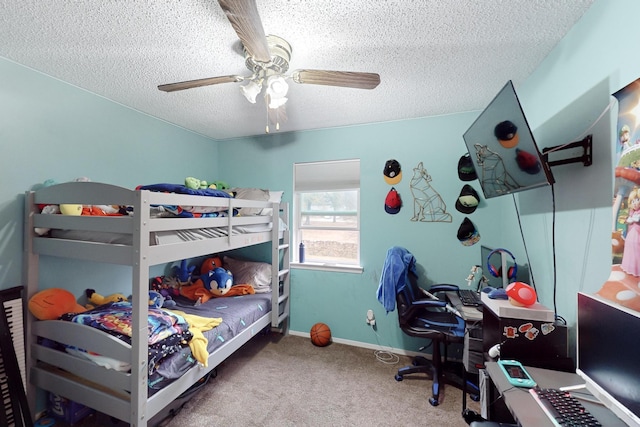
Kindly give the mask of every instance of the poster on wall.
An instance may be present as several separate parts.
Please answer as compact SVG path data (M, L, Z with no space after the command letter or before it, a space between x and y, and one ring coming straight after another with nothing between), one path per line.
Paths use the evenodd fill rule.
M612 268L609 278L597 293L603 297L640 312L640 148L640 78L612 95L617 99L619 108L615 143L614 193L612 223Z

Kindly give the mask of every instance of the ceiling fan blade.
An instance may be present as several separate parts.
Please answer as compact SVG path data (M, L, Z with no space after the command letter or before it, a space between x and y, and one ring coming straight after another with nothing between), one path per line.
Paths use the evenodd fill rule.
M178 91L193 88L224 83L236 82L240 82L244 80L244 78L240 76L234 75L230 75L228 76L221 76L187 81L168 84L159 85L158 89L162 91L169 92Z
M220 5L245 48L254 60L267 63L271 61L271 56L261 20L256 5L255 0L218 0Z
M373 73L318 70L303 69L294 71L291 76L296 83L346 87L364 89L374 89L380 84L380 78L379 74Z

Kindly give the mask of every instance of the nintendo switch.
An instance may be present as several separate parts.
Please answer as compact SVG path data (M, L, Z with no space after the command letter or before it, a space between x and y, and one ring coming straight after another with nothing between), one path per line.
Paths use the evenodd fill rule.
M509 382L513 385L518 387L529 388L535 387L536 383L525 369L520 362L513 360L498 360L498 364L506 376Z

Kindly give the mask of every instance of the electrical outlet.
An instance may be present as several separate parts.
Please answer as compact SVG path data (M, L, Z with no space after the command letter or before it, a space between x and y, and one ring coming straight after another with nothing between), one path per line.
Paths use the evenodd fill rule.
M367 312L366 317L366 323L371 326L374 326L375 324L375 314L374 316L373 310L369 309Z

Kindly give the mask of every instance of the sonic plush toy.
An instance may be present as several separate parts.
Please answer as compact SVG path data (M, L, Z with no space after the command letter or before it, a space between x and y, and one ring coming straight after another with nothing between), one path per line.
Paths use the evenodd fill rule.
M180 287L180 294L199 303L204 303L213 297L220 297L229 295L233 285L233 276L231 272L220 267L215 268L203 274L190 285ZM244 294L249 292L244 292Z
M201 277L205 288L216 296L221 296L227 293L233 285L233 276L230 271L220 267L217 267L202 276Z

